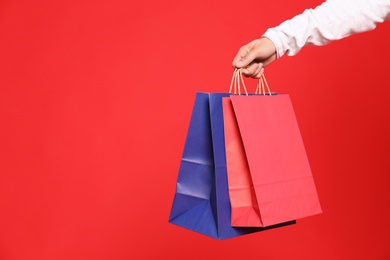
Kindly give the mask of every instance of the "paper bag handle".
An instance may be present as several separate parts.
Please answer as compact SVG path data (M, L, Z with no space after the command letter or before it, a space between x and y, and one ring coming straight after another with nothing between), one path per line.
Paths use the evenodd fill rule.
M238 69L236 68L233 73L233 74L230 86L229 93L232 93L232 88L234 88L234 93L232 94L237 94L241 95L241 87L240 82L241 82L245 91L245 94L248 95L244 81L242 75L242 69Z
M266 86L268 93L271 97L272 93L273 92L271 92L266 79L264 73L263 73L259 79L257 84L257 88L256 89L255 94L261 94L266 95L265 89L264 86Z
M241 95L241 83L243 87L246 95L248 95L248 94L242 75L242 70L240 67L239 69L235 68L230 85L229 93L232 93L232 89L234 89L234 93L232 94L236 94ZM259 79L257 85L256 89L255 94L266 95L265 88L266 87L270 96L272 95L272 92L271 92L264 74L264 72Z

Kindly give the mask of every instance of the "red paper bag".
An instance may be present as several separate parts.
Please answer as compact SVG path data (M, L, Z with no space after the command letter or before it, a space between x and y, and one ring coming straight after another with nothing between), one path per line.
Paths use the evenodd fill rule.
M315 185L297 122L289 96L285 93L277 95L231 96L224 101L225 138L228 173L229 196L231 201L233 226L267 226L322 213Z
M226 162L228 177L228 185L231 208L231 226L264 226L261 221L261 219L255 192L253 188L252 180L250 174L249 168L245 154L245 150L243 145L234 112L230 98L223 98L223 108L224 126L225 140Z

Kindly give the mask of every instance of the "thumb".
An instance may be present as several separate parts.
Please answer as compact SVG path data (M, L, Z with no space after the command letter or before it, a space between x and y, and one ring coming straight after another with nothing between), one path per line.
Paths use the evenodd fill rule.
M255 52L252 50L250 50L245 56L241 57L241 59L236 62L235 65L236 68L242 68L246 67L251 63L257 58Z
M244 64L242 60L240 60L238 61L233 65L237 68L241 68L245 65Z

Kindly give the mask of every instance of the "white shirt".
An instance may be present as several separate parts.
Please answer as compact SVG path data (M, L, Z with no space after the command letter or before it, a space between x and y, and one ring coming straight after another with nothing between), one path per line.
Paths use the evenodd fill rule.
M304 46L313 45L319 46L327 44L332 41L344 38L353 34L369 31L374 29L376 25L390 19L390 0L328 0L314 9L308 9L293 18L282 23L276 27L268 29L263 36L269 38L275 45L278 58L282 57L285 54L292 56L298 53Z

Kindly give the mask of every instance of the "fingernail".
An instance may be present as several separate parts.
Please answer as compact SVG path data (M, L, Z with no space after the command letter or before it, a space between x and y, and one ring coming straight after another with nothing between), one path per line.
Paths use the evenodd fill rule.
M242 61L238 61L237 63L236 61L236 67L242 67L243 66L243 62Z

